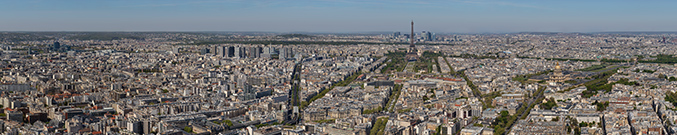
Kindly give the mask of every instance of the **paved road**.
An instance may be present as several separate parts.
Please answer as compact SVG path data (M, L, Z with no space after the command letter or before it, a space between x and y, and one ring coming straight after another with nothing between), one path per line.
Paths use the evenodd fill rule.
M529 103L528 104L527 109L531 106L538 102L539 103L541 102L536 100L540 98L544 98L544 93L545 87L541 90L540 91L540 93L536 93L539 95L537 96L532 97L534 98L529 99ZM518 121L520 119L525 115L527 115L530 110L528 110L525 109L517 118L506 130L506 131L510 131L510 130ZM540 87L538 88L540 89Z
M294 107L299 107L300 103L299 87L300 87L298 83L299 80L294 78L299 78L300 80L300 74L299 74L301 69L300 68L301 63L297 63L294 67L294 68L293 72L291 76L292 80L290 82L292 86L292 88L289 93L290 100L289 101L288 105L292 105L292 107L288 107L289 110L287 111L292 112ZM291 116L290 120L289 121L285 121L285 124L294 124L298 123L300 118L297 116L298 117Z

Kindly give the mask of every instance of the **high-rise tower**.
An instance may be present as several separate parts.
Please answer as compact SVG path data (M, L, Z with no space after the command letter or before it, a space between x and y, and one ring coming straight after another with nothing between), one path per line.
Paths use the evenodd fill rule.
M410 42L410 49L415 48L414 42L415 38L414 33L414 23L412 19L411 25L411 29Z
M414 43L415 38L414 33L414 23L412 19L411 26L410 44L410 45L406 56L408 61L415 61L419 58L418 57L417 51Z
M61 47L59 42L54 42L52 48L53 51L58 51Z

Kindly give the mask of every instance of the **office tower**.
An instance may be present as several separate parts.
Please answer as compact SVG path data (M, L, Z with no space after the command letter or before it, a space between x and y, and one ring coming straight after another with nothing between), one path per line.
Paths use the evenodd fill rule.
M257 54L256 47L247 47L246 54L247 52L247 57L250 58L256 58L257 55L255 54Z
M245 48L239 47L235 47L234 50L234 57L238 58L242 58L242 57L244 54L242 50Z
M256 56L254 54L254 47L247 47L247 58L256 58Z
M245 57L250 58L252 57L250 53L253 52L251 50L253 49L251 47L247 47L243 49L246 49L244 50L245 54Z
M230 46L228 47L227 48L227 53L224 55L227 57L235 57L234 51L235 53L235 47L234 46Z
M264 47L262 51L263 54L272 54L273 51L270 50L274 50L273 47Z
M52 48L53 51L58 51L61 47L59 42L54 42Z
M253 47L246 47L245 54L246 52L246 57L249 58L253 58L253 49L254 51Z
M279 51L279 58L280 60L284 60L289 59L294 57L294 54L291 48L280 48Z
M227 53L228 54L227 50L228 51L226 46L218 46L217 50L215 50L215 51L217 55L217 56L224 57L228 57Z
M420 35L422 40L424 41L428 41L428 38L427 40L428 36L426 31L422 31Z
M264 47L261 55L262 58L271 58L274 51L274 48L272 47Z
M399 32L394 32L392 36L393 38L397 38L402 34Z
M130 132L141 134L142 132L143 134L142 130L143 126L141 121L138 121L134 120L136 121L128 121L127 124L127 130Z
M151 134L152 126L150 122L151 121L145 120L143 121L142 122L142 133L145 134Z
M215 56L218 56L218 54L220 50L219 48L221 47L217 45L215 46L214 46L210 49L211 53Z
M296 53L293 53L295 52L291 49L293 48L288 48L288 50L287 54L291 59L291 57L295 57Z
M239 56L238 57L242 58L246 58L247 56L246 49L247 51L246 47L239 47Z
M277 49L274 47L269 47L268 50L269 54L274 54L277 52L275 50Z
M287 54L285 55L289 58L291 58L295 56L295 54L292 49L293 48L287 48L287 53L286 51Z
M425 37L427 37L426 34L425 30L424 32L423 30L420 34L420 40L421 38L424 42L426 40Z
M222 46L217 46L212 50L214 54L214 56L216 56L223 57L224 47Z
M248 53L250 58L256 58L256 47L251 47L250 46L249 51Z
M287 50L286 52L286 48L279 48L278 59L281 60L286 60L287 56L286 55Z
M261 56L262 51L262 47L255 47L254 51L254 55L256 58L260 58Z
M430 41L436 41L436 34L434 33L432 33L430 39Z

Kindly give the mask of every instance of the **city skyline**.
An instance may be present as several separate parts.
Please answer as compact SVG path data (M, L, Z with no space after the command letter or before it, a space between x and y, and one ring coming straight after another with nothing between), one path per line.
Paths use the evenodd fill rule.
M228 0L194 1L86 1L73 0L69 1L5 1L0 4L0 13L4 18L0 25L0 31L184 31L283 32L340 33L386 32L395 31L407 32L408 21L415 20L419 30L432 31L439 33L500 33L523 32L614 32L677 31L677 19L668 17L663 13L676 12L677 10L669 7L676 3L672 1L534 1L527 0L511 1L476 0L470 1L456 0L444 1L440 0L426 1L366 1L344 0L300 1L250 1Z
M530 32L511 34L459 34L439 36L431 32L418 32L420 24L413 19L407 32L393 32L389 34L311 34L168 32L0 32L0 134L87 134L174 135L178 134L279 135L347 134L364 135L470 135L593 134L677 134L677 107L677 67L677 33L563 33Z

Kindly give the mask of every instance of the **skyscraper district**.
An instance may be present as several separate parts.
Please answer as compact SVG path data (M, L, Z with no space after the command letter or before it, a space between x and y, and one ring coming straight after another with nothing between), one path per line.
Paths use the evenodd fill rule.
M371 34L295 34L234 32L0 32L0 126L0 132L7 135L70 134L173 134L316 135L518 135L566 135L675 134L677 130L677 56L677 33L532 33L482 34L435 34L428 31L420 33L414 32L414 24L412 20L410 32L390 32Z

